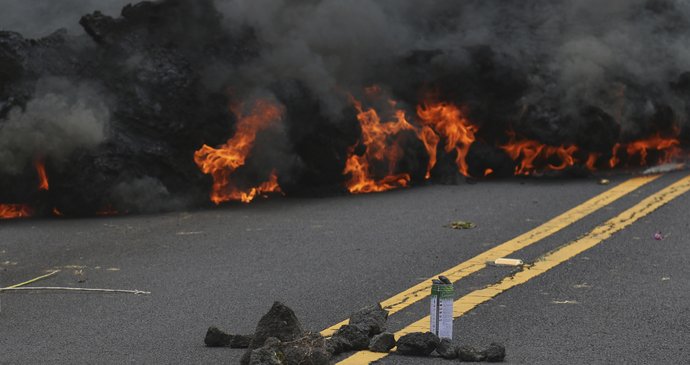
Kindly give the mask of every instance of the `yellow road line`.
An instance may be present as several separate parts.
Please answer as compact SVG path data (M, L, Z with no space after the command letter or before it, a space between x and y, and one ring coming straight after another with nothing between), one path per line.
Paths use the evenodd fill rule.
M382 306L389 311L389 316L425 298L430 294L431 280L439 275L443 275L455 282L476 272L486 267L486 262L509 255L549 236L574 223L642 186L658 178L658 175L632 178L598 195L533 229L523 234L484 252L441 273L381 302ZM320 331L323 336L331 336L342 326L348 324L348 319Z
M690 176L687 176L677 182L643 200L628 210L598 226L585 235L543 256L531 266L525 266L523 270L512 276L507 277L497 283L463 296L454 302L454 318L458 318L481 304L514 287L524 283L544 273L562 263L610 238L611 236L651 213L684 193L690 190ZM338 363L338 365L365 364L384 358L388 354L365 351L361 351ZM411 332L429 332L430 318L427 316L395 333L396 339Z

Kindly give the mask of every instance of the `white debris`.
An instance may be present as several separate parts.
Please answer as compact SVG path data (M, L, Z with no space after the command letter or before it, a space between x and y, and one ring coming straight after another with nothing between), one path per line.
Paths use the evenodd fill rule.
M520 266L524 264L523 260L518 259L504 258L500 258L493 261L488 262L493 265L500 266Z

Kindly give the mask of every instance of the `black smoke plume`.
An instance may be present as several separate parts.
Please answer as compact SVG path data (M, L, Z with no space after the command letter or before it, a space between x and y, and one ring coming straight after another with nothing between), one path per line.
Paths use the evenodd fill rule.
M581 152L611 158L616 145L655 135L677 138L684 147L690 140L687 124L690 105L690 2L679 0L532 0L520 1L478 0L421 2L404 0L164 0L125 5L126 1L41 1L5 0L0 17L0 204L30 204L39 214L55 210L68 216L90 215L99 211L140 212L166 210L207 203L212 180L194 163L194 154L202 145L219 146L232 136L238 119L229 106L266 98L284 108L282 126L259 132L252 155L233 175L239 186L255 186L276 171L282 191L290 195L343 191L345 161L351 153L363 154L366 150L350 95L362 100L365 88L378 84L386 99L396 100L414 122L415 106L429 100L459 105L479 131L468 155L469 175L480 177L489 168L498 176L512 175L516 164L499 147L511 138L507 131L550 146L577 145ZM413 184L423 182L428 158L420 141L402 134L405 155L396 168L410 173ZM434 181L458 181L454 155L439 148L438 162L431 174ZM35 161L45 161L50 190L38 191Z

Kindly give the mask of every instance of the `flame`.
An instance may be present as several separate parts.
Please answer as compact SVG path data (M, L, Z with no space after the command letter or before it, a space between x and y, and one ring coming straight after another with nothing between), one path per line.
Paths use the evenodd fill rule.
M445 152L456 151L456 163L461 174L465 176L469 176L466 158L470 148L476 139L474 134L479 130L476 126L470 123L463 113L457 106L446 103L438 103L434 104L425 104L417 107L417 114L421 121L424 125L430 127L445 139ZM436 151L434 146L432 153L430 151L430 163L436 161ZM432 165L429 170L434 167Z
M598 160L601 155L600 153L590 153L587 160L586 165L586 166L589 171L596 171L596 164Z
M360 102L351 97L351 101L358 112L357 118L360 123L362 131L362 137L360 143L367 147L364 154L360 156L355 153L355 147L351 148L343 173L350 176L345 185L349 192L355 194L387 191L399 187L406 187L411 179L410 175L406 173L400 174L395 174L395 169L403 154L403 150L395 137L401 132L406 130L415 131L417 130L408 122L404 111L400 109L395 111L395 121L382 122L376 110L370 108L365 110ZM372 170L372 164L380 165L384 164L387 168L387 175L380 179L376 179ZM395 101L389 101L390 107L395 107Z
M488 177L490 175L494 173L494 170L490 168L486 168L484 173L484 177Z
M609 160L609 167L614 168L620 165L621 161L620 151L625 151L625 156L628 162L634 157L639 157L639 166L645 166L652 164L659 164L668 163L681 155L682 151L678 138L674 137L664 138L658 133L650 137L630 142L626 144L616 143L612 149L611 157ZM654 152L655 161L649 161L650 152Z
M214 181L210 197L213 202L217 204L228 201L241 201L245 203L251 202L257 195L281 191L274 171L269 180L257 187L243 189L237 186L229 177L240 167L244 165L247 157L253 148L257 133L279 122L283 114L283 109L278 105L267 100L258 100L253 105L249 114L244 115L242 105L231 110L238 116L238 120L235 135L222 146L215 148L205 145L195 152L194 160L204 174L211 174Z
M422 141L429 156L429 160L426 174L425 179L431 179L431 171L437 162L437 148L440 138L430 127L424 126L418 133L418 138Z
M657 134L649 138L632 142L626 145L626 151L629 156L640 156L640 164L643 166L647 166L648 151L652 150L661 152L659 159L656 163L668 163L674 158L679 156L681 152L679 139L673 138L664 138Z
M616 143L612 149L612 156L609 160L609 166L610 168L614 168L619 164L620 160L617 155L621 145L620 143Z
M265 182L254 188L251 188L248 192L244 192L237 190L232 191L232 197L228 200L239 200L244 203L249 203L254 200L256 196L260 195L267 196L264 194L273 193L283 193L278 183L278 179L275 169L271 174L268 181Z
M49 189L49 183L45 168L45 165L43 160L40 159L35 161L35 167L39 178L39 182L38 189L41 190L48 191Z
M0 219L7 219L26 218L31 216L32 212L31 208L27 205L19 204L0 204Z
M510 131L510 140L507 144L500 147L507 153L512 160L520 163L516 166L515 175L523 175L528 176L533 174L539 170L562 170L568 167L575 165L576 161L573 155L578 151L578 147L573 145L567 146L549 146L534 140L516 140L515 133Z

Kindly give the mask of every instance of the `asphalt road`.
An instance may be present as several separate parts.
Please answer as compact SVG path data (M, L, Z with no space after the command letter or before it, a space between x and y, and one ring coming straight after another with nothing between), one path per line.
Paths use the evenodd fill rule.
M620 175L608 186L597 185L596 180L505 180L453 186L429 186L364 196L274 199L246 206L233 205L218 209L147 216L7 221L0 222L0 288L15 284L59 268L61 273L33 285L147 290L151 295L16 292L0 294L0 363L20 364L37 363L181 363L186 364L237 363L243 350L205 348L202 341L207 327L213 324L233 333L252 333L257 321L277 299L294 309L306 329L319 331L348 317L351 311L388 298L428 278L531 229L629 178ZM690 354L690 254L687 211L690 200L688 192L590 250L490 300L455 321L456 342L482 347L495 340L506 345L509 363L689 363ZM512 256L529 262L571 241L687 174L679 172L664 176ZM489 267L455 284L458 297L501 280L518 269ZM389 326L395 331L429 314L425 299L390 317ZM389 355L381 364L443 364L449 361ZM443 226L454 220L472 221L478 226L471 230L453 230ZM659 242L651 236L661 230L667 237Z

